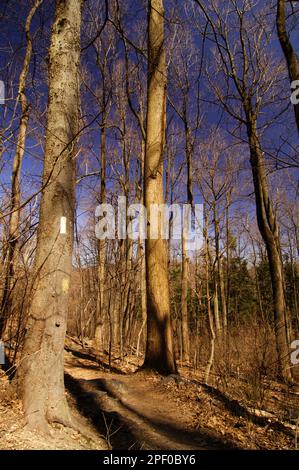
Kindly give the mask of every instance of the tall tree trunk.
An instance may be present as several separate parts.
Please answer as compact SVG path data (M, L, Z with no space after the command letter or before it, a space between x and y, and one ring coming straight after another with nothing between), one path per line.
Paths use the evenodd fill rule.
M142 329L144 333L144 349L145 351L147 332L146 333L147 314L147 305L146 282L146 274L145 251L145 246L143 240L140 241L141 265L141 279L140 283L141 297L141 303L142 325ZM144 181L144 175L145 153L145 142L143 138L141 146L142 157L141 160L141 188ZM145 203L144 196L144 192L145 191L141 190L140 200L140 204L144 205Z
M222 319L220 327L223 329L224 334L226 334L227 324L227 307L225 291L225 287L223 274L222 263L222 258L220 250L220 237L219 220L217 216L216 205L215 203L214 210L214 214L215 236L215 245L216 257L217 273L218 277L220 294L221 306Z
M20 179L26 139L27 128L29 117L29 107L25 91L27 78L32 54L32 43L30 33L31 22L38 8L43 0L36 0L30 10L25 24L26 46L26 51L22 69L19 80L19 88L17 101L21 103L21 115L17 141L16 151L13 162L11 193L11 200L10 215L8 231L8 245L6 263L6 269L4 283L3 293L1 301L0 322L0 339L5 331L6 323L10 313L11 307L13 303L12 294L12 287L15 276L18 259L19 231L20 219L20 204L21 200L20 187Z
M184 228L183 226L182 235L182 265L181 288L181 317L182 339L182 353L184 361L190 361L190 338L188 314L188 274L189 262L187 248L187 241L184 235ZM187 202L191 207L191 211L193 211L193 201L192 178L192 150L190 129L188 125L186 109L186 104L184 101L184 117L185 139L185 147L187 170Z
M210 372L214 362L215 351L215 347L216 335L214 325L214 321L211 309L210 288L210 280L209 271L210 257L209 238L208 234L209 228L209 222L208 215L205 208L204 220L205 226L204 230L205 244L205 278L206 296L206 300L208 317L208 321L211 338L210 339L210 352L208 361L206 366L205 373L205 383L208 384L209 380Z
M225 282L226 288L226 329L227 327L228 317L230 306L230 250L231 252L230 247L229 232L230 234L229 227L229 212L230 198L231 197L227 196L226 204L226 257L226 284Z
M105 277L106 246L106 240L98 240L98 282L97 286L98 290L97 295L96 318L96 322L94 342L95 348L99 349L103 347L104 333L104 299ZM104 204L106 201L106 140L105 119L102 124L101 137L101 172L100 176L101 180L100 197L100 204ZM105 102L105 95L103 99L103 105Z
M181 286L181 312L182 346L182 355L183 361L190 361L190 344L188 314L188 272L189 264L187 248L187 240L182 232L182 263Z
M213 206L214 225L215 235L215 254L216 258L215 269L215 277L216 281L215 286L215 301L214 301L217 313L215 313L215 318L217 334L220 334L226 325L226 319L227 315L226 310L226 301L225 296L224 283L221 263L222 263L220 251L220 236L219 223L216 206L216 200ZM220 292L221 308L222 318L220 319L219 309L218 290L218 286Z
M297 279L296 264L296 260L294 260L293 249L290 233L288 230L288 234L289 252L291 269L292 285L293 302L295 315L297 322L298 327L299 325L299 317L298 302L297 297L298 299L297 286Z
M145 180L144 185L145 203L148 217L150 217L152 204L164 204L163 183L163 162L165 138L166 116L166 86L167 82L164 43L164 13L162 0L149 0L148 49L148 84L147 117L146 147L145 160ZM172 323L171 325L168 273L168 261L166 241L162 239L161 229L163 222L161 219L158 239L150 239L150 228L148 220L148 236L146 242L146 271L147 293L147 341L144 367L155 370L164 374L173 373L177 371L174 353Z
M293 47L288 34L286 30L286 0L277 0L277 14L276 23L278 36L287 64L290 82L291 83L299 79L299 61L295 51ZM299 103L294 105L295 117L298 131L299 133Z
M212 298L213 304L213 309L215 321L215 330L217 338L220 336L221 332L221 323L219 311L219 306L218 287L218 278L217 273L215 270L213 274L214 276L214 290Z
M222 322L224 335L226 335L227 331L227 303L225 290L225 286L223 272L222 261L223 263L222 257L219 258L218 271L219 282L220 292L221 302L222 318Z
M41 199L35 268L35 279L22 360L17 376L19 389L22 394L25 413L29 427L48 432L48 422L56 421L68 425L72 422L65 396L64 381L64 350L70 281L72 266L73 238L75 199L75 140L78 133L79 101L79 81L81 2L77 0L57 0L55 18L52 30L49 54L49 90L48 115L43 180L44 187Z
M279 233L275 216L269 194L265 169L264 157L260 145L255 122L251 117L251 113L247 111L247 128L250 150L250 161L252 170L255 193L258 226L266 247L269 264L273 294L274 308L274 319L278 360L278 370L281 377L286 380L292 380L289 357L289 347L287 337L287 314L285 298L283 266L280 254L280 246Z

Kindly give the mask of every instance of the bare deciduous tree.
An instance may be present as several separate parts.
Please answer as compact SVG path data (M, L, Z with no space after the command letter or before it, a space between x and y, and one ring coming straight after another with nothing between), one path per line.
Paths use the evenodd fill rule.
M151 208L154 204L164 204L163 181L163 160L165 140L166 120L166 88L167 82L164 45L164 13L162 0L149 0L148 50L148 91L145 164L145 176L144 189L146 210L150 218ZM147 341L144 367L156 370L164 374L177 372L174 354L173 335L170 314L167 249L165 240L162 239L162 228L163 220L160 220L159 235L158 239L151 239L149 221L148 225L148 235L145 252L146 258L147 306Z
M8 245L6 259L6 268L0 314L0 339L5 331L6 322L10 314L11 306L13 302L13 289L15 288L14 281L16 269L18 261L18 255L20 216L21 193L20 180L22 165L25 149L27 128L29 117L29 104L26 95L26 82L29 70L32 53L32 42L30 32L31 23L34 16L43 0L36 0L30 10L25 24L26 50L22 69L19 80L19 87L17 99L17 103L20 102L21 106L21 114L18 132L16 151L14 156L13 165L11 189L11 199L10 214L8 232Z
M71 419L64 391L64 350L71 271L72 267L75 189L75 142L78 132L79 100L79 82L78 75L80 55L81 2L77 0L59 1L56 5L56 14L52 30L49 57L49 96L47 129L43 179L48 182L42 193L36 254L34 288L21 364L17 375L18 385L23 398L24 408L29 427L48 432L48 422L55 421L70 425Z

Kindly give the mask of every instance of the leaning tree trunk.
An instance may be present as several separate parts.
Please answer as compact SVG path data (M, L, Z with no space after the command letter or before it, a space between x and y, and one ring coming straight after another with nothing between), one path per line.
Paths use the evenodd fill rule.
M48 422L56 421L65 424L72 424L65 396L64 381L64 348L72 261L75 196L75 140L78 133L79 99L79 83L78 76L80 53L81 2L77 0L57 0L55 19L52 29L51 42L49 54L49 90L48 113L43 180L36 253L34 286L25 341L21 363L17 376L17 384L22 394L25 413L29 427L42 431L48 431Z
M163 183L163 162L165 138L166 116L166 86L167 82L164 43L164 13L162 0L149 0L148 51L148 80L147 123L145 160L145 178L144 185L145 203L148 217L150 217L152 204L164 204ZM163 374L173 373L177 371L174 354L173 335L170 313L169 286L168 277L168 261L166 240L162 239L161 231L163 220L160 220L159 237L151 240L149 218L148 225L148 236L146 242L146 272L147 294L147 341L144 367L156 370Z
M289 357L289 350L287 328L287 312L285 300L284 281L283 266L280 254L280 247L279 234L275 216L269 194L265 169L264 157L260 145L257 133L256 125L250 118L249 112L247 121L248 123L247 128L250 150L250 161L252 170L255 193L258 227L266 246L269 264L273 294L274 308L274 320L278 361L278 371L280 376L287 381L292 379Z
M286 30L286 0L277 0L277 14L276 23L278 36L282 50L286 59L290 83L294 82L299 80L299 61L288 34ZM299 133L299 103L294 105L295 116L297 127Z
M35 0L26 20L25 28L26 42L26 51L22 69L19 80L18 100L21 104L21 115L17 141L16 152L13 161L12 179L11 188L11 198L10 215L8 231L8 242L7 257L5 261L5 275L2 299L1 300L0 323L0 338L3 336L8 318L10 314L12 303L13 305L12 292L13 283L15 276L18 257L19 234L20 216L20 203L21 199L20 190L20 181L21 171L25 147L27 129L29 117L29 107L25 91L26 81L28 75L30 63L32 55L32 43L30 33L31 22L38 8L43 0Z

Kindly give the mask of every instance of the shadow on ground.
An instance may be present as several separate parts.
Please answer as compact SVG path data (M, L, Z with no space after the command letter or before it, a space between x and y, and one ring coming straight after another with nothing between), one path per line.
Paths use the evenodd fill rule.
M234 443L230 442L207 429L189 430L172 421L172 419L166 420L164 415L162 419L156 415L149 417L148 413L142 413L139 408L128 404L124 398L126 394L126 384L118 380L112 379L82 380L75 379L67 373L65 377L66 386L81 414L90 419L97 431L109 440L112 449L126 449L175 450L180 449L193 450L239 449Z
M78 351L69 347L65 346L65 351L69 352L70 353L75 357L79 358L79 359L91 361L97 364L97 368L99 366L103 369L108 371L116 373L120 375L125 375L125 373L120 369L114 366L107 364L98 357L93 354L87 353L89 352L84 352Z

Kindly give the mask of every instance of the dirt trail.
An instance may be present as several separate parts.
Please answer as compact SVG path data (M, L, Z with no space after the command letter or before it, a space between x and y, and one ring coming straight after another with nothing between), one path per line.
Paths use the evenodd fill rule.
M158 449L176 449L180 450L233 448L237 446L208 429L193 429L190 425L193 419L192 412L179 406L178 402L169 395L165 393L165 389L160 387L161 379L154 376L146 376L140 373L127 375L104 372L90 358L86 359L83 354L77 353L79 357L75 357L69 354L66 363L66 384L70 395L82 414L90 418L101 433L108 436L112 448ZM103 422L103 417L105 422L105 429L98 423ZM175 379L163 379L167 382Z
M114 368L112 373L102 357L94 356L93 351L71 346L66 352L66 385L69 399L80 413L91 421L98 434L106 438L112 449L188 450L239 449L289 449L294 447L294 432L279 423L261 417L251 416L237 400L230 400L218 390L206 386L195 380L185 380L175 376L165 377L132 372L137 367L131 364L121 370Z

